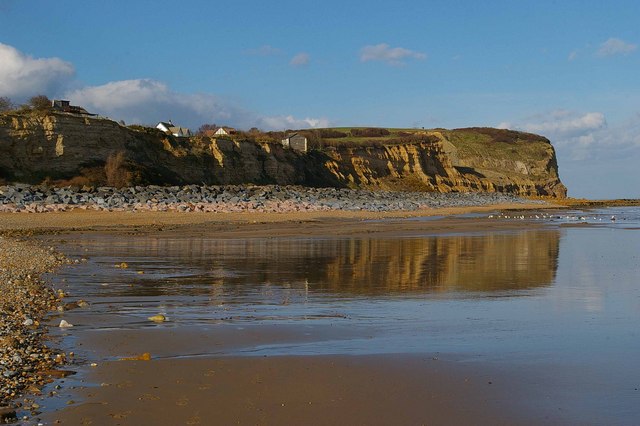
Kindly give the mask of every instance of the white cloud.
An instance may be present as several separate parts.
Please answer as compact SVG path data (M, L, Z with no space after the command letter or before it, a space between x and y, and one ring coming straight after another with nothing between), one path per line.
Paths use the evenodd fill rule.
M262 117L260 120L263 128L277 130L311 128L325 128L330 126L329 120L322 118L310 118L298 119L290 115L286 116L280 116Z
M636 50L638 45L629 43L617 38L610 38L602 43L597 50L596 55L600 57L607 57L617 55L626 55Z
M297 54L291 59L290 64L291 65L297 67L305 66L309 64L310 60L310 55L304 52L302 52Z
M426 59L426 54L399 47L392 48L392 47L385 43L374 45L368 45L363 47L360 52L360 59L362 62L375 61L381 61L391 65L403 65L405 59L416 59L421 60Z
M600 112L579 113L565 110L557 110L552 112L535 115L519 122L503 122L498 125L499 128L510 128L544 135L550 139L560 154L565 155L572 160L598 159L609 158L624 158L631 151L640 151L640 114L636 114L627 120L613 125L609 125L604 114Z
M606 127L606 120L604 114L597 112L592 112L580 114L565 110L559 110L544 114L533 117L534 121L525 124L521 126L523 130L533 133L540 133L546 135L548 134L563 137L576 137L582 135L586 132L590 132L596 130Z
M568 60L570 61L574 61L573 60L577 59L578 55L578 51L577 50L573 50L568 56Z
M259 127L265 130L274 130L288 128L327 127L328 120L311 118L299 119L292 116L264 116L244 109L226 100L210 94L184 94L173 91L164 83L148 79L137 79L112 82L98 86L91 86L69 92L66 96L72 103L81 105L91 111L116 119L123 119L128 123L137 123L154 125L159 121L171 120L178 125L195 128L205 123L215 123L219 125L229 125L241 128Z
M75 73L73 65L58 58L34 58L19 51L11 46L0 43L0 96L7 96L23 100L35 95L42 94L50 96L54 96L71 81Z
M212 95L198 94L181 94L173 91L164 83L148 79L137 79L111 82L97 86L90 86L68 92L66 96L72 103L81 105L88 109L113 118L122 119L128 122L148 124L155 124L159 121L173 120L177 124L188 126L197 126L205 122L212 122L220 124L227 124L232 119L241 122L247 117L248 113L232 106Z
M76 105L84 106L89 111L118 120L122 119L129 123L153 125L160 121L173 120L176 124L192 128L196 128L205 123L213 123L241 128L257 127L267 130L290 128L326 127L330 124L326 119L310 118L299 119L291 115L267 116L245 109L230 100L212 94L198 93L181 93L173 90L163 82L150 79L138 79L115 81L100 85L79 87L79 83L73 79L74 73L73 65L58 58L35 59L22 53L13 47L0 43L0 96L8 96L20 101L37 94L44 94L51 97L63 96ZM262 51L272 53L278 51L269 46L263 46Z

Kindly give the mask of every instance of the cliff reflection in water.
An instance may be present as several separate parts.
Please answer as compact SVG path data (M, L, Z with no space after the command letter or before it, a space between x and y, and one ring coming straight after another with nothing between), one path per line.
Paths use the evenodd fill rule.
M344 246L338 248L338 255L328 262L321 278L321 287L327 286L332 290L354 293L432 291L490 291L524 289L550 285L555 278L559 247L559 234L555 232L525 232L516 234L492 234L480 236L455 236L390 240L351 240L343 242Z
M276 286L293 289L302 288L306 291L350 295L375 295L428 292L469 291L485 292L526 289L550 285L554 282L558 261L560 234L555 230L513 232L468 236L438 236L415 238L290 239L249 239L245 240L179 239L148 239L119 241L108 248L106 255L135 262L138 255L139 267L147 269L148 274L135 277L135 281L146 284L142 288L136 285L129 291L148 295L187 291L192 294L204 293L211 284L224 293L235 293L262 286Z

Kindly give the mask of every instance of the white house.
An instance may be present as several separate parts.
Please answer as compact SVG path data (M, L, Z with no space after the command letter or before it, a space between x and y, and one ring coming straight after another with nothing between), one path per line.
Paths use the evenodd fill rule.
M191 136L191 131L187 128L176 126L170 121L168 122L159 122L156 128L168 134L172 134L173 136L180 137L187 137Z
M281 140L282 145L286 148L290 148L296 151L303 152L308 152L308 147L307 138L297 133L290 134L285 139Z
M219 136L230 135L236 132L235 129L228 127L219 127L214 133L214 135Z

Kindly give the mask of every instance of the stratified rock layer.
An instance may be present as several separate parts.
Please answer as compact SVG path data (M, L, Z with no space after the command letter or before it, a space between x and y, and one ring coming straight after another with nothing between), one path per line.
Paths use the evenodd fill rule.
M344 187L377 190L456 192L502 192L527 196L566 197L566 189L559 179L554 149L548 140L540 136L495 129L467 129L418 132L404 142L361 144L340 143L304 154L286 149L278 143L262 143L245 140L230 140L205 137L175 138L154 129L131 129L107 119L75 116L70 114L22 115L16 113L0 116L0 178L8 182L38 183L46 179L68 179L104 169L108 157L122 151L132 184L261 184L300 185L320 187Z

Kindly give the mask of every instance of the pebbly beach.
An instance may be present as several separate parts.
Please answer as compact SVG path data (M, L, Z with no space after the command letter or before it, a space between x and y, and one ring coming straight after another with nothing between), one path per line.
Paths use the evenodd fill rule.
M230 213L238 212L283 213L306 211L358 211L385 212L458 207L472 207L511 203L531 203L531 200L509 194L497 193L454 193L375 191L347 189L268 185L264 186L246 185L216 186L202 186L194 185L165 187L159 186L141 186L120 188L108 187L50 187L22 185L0 186L0 212L17 212L36 213L69 211L75 209L102 211L164 211Z
M51 376L60 377L53 371L65 365L66 355L44 340L47 333L46 317L50 311L64 310L62 295L56 292L41 278L42 274L53 271L66 263L67 259L52 248L32 242L10 238L0 237L0 316L0 405L9 408L0 408L1 420L10 419L14 415L16 406L23 406L28 400L17 399L26 393L38 395L43 385L52 380ZM32 406L25 406L23 409L30 410ZM32 409L37 412L37 405Z

